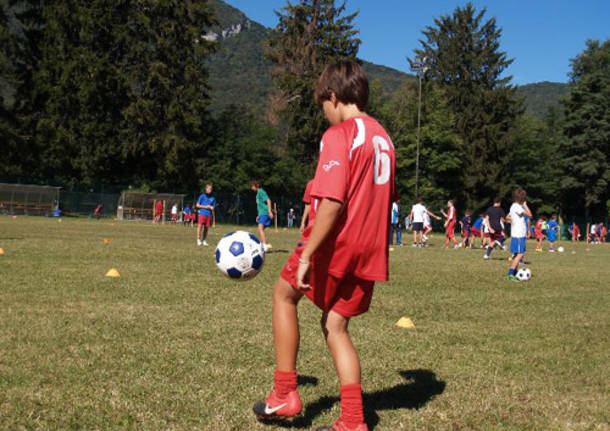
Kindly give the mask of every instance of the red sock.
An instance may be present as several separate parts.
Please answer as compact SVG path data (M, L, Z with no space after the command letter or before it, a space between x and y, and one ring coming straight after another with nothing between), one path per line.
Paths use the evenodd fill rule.
M277 394L280 398L284 398L291 392L296 390L297 386L297 375L296 371L287 372L276 370L274 376L274 388Z
M341 414L340 419L350 428L354 428L363 423L364 421L362 395L361 384L342 385L340 389L341 407Z

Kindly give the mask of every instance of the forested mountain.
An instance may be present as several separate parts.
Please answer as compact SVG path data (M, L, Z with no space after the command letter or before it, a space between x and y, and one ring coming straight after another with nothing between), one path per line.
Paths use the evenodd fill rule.
M217 111L238 100L260 111L264 110L264 106L273 86L271 78L271 62L264 57L264 46L268 38L268 29L262 25L249 19L244 13L220 0L211 0L218 22L207 36L219 41L219 50L207 60L210 73L210 84L212 88L212 110ZM524 85L518 88L518 94L525 97L525 106L527 112L539 117L543 116L550 106L557 106L560 97L567 93L568 84L551 82L542 82ZM395 92L405 79L413 79L412 75L387 67L364 61L363 63L371 81L378 80L381 87L385 92Z
M547 112L550 107L559 105L560 98L568 93L569 89L568 84L564 83L552 82L545 81L536 83L528 84L518 87L518 94L525 97L525 106L527 112L538 117L543 117Z

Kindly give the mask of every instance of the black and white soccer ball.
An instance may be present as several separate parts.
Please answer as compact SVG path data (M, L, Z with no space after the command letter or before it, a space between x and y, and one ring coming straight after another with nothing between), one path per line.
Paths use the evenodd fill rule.
M527 281L531 279L532 275L530 269L526 268L522 268L518 270L516 276L520 281Z
M244 231L235 231L224 236L218 243L216 248L215 257L216 264L218 268L223 274L232 279L242 281L248 280L254 278L262 269L264 263L265 255L264 249L262 244L254 234Z

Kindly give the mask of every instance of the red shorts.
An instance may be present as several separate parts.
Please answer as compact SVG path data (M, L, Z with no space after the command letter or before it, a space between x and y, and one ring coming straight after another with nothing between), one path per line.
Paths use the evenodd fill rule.
M476 228L471 228L471 236L476 237L481 237L481 230Z
M493 233L489 234L489 238L490 237L492 241L498 240L504 237L504 231L496 231Z
M450 238L454 238L455 223L452 223L448 225L447 226L445 229L446 237L452 239Z
M537 240L541 240L543 239L543 235L542 232L535 232L535 236Z
M155 214L159 217L162 216L162 210L157 210Z
M465 229L463 231L462 229L461 235L463 238L468 239L470 235L470 231L469 231Z
M207 227L210 227L212 223L212 216L204 215L198 215L198 225L203 225Z
M177 214L172 214L171 217L171 221L176 221L177 219Z
M314 262L311 267L309 283L312 288L304 293L315 305L325 312L332 310L345 317L353 317L365 313L369 308L372 298L375 282L361 279L351 274L340 279L329 274L323 265L318 265ZM299 258L305 246L300 245L296 247L283 269L280 276L296 289L296 273L299 262Z

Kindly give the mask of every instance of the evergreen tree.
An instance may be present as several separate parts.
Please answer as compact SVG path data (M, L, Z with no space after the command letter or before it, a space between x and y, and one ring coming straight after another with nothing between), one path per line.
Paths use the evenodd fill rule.
M564 174L561 184L566 206L573 212L583 208L587 217L591 214L603 215L605 203L610 196L610 39L603 42L588 40L585 50L572 60L571 82L569 96L564 100L565 118L564 133L565 137L560 148L562 153Z
M510 188L510 172L505 169L515 143L511 141L511 131L519 114L523 111L522 102L516 95L516 89L510 85L511 76L502 77L503 72L512 62L500 48L501 29L497 27L495 17L484 22L485 8L478 12L469 2L465 7L457 7L452 14L435 19L435 25L427 27L423 32L425 39L421 41L422 49L415 49L417 59L425 59L429 68L429 77L443 85L455 123L455 129L461 139L463 163L459 180L461 201L474 210L484 207L496 195L506 195Z
M308 163L312 161L322 135L327 126L321 111L314 101L313 92L315 82L325 66L330 62L341 59L355 59L360 43L352 23L357 13L345 15L346 5L344 0L337 7L334 0L301 0L296 4L289 3L277 13L279 21L277 27L273 30L265 53L274 65L272 72L276 90L271 103L272 114L278 124L282 140L289 149L295 153L295 157Z
M207 74L202 62L214 46L200 37L202 31L213 23L208 5L202 2L170 0L149 0L141 2L111 2L107 0L93 0L89 2L45 2L41 12L43 26L39 38L30 38L36 58L29 97L25 99L31 110L19 119L22 127L30 131L28 146L38 149L41 169L40 177L64 184L105 182L147 184L157 188L183 188L194 184L196 160L206 155L212 128L206 110L208 102L206 82Z

